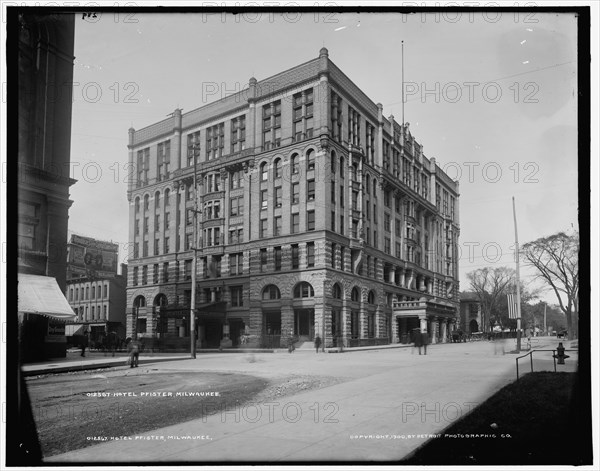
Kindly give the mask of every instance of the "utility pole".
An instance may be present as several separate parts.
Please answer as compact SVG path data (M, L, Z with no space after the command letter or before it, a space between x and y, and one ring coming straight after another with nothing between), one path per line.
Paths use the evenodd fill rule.
M197 221L198 205L197 182L197 156L199 155L200 145L198 142L190 146L189 150L192 154L194 162L193 187L194 195L193 232L193 244L192 248L193 252L191 282L191 295L190 318L190 351L192 360L196 358L196 342L195 327L196 283L197 253Z
M547 328L546 315L547 303L544 303L544 336L545 336L547 332Z
M520 283L520 267L519 263L520 261L518 237L517 226L516 211L515 206L515 199L516 198L512 197L513 205L513 210L515 233L515 243L516 265L516 283L517 305L517 343L516 348L517 352L521 352L521 306Z

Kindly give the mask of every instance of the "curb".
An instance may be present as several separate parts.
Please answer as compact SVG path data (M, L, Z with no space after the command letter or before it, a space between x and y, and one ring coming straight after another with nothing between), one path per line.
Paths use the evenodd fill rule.
M77 371L82 371L106 368L111 367L127 366L127 359L109 362L83 363L72 365L68 365L52 367L21 367L21 374L23 377L70 372ZM173 357L169 358L165 357L153 358L139 359L139 364L149 364L158 362L182 360L190 359L191 358Z

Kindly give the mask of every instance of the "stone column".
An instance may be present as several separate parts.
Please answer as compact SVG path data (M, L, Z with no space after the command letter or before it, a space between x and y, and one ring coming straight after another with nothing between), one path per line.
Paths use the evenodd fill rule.
M394 267L393 266L389 268L388 275L388 282L392 284L396 283L395 282L395 275L396 271Z
M442 321L441 326L441 341L442 343L446 343L447 341L447 321Z
M281 336L282 342L281 346L283 347L287 346L285 343L290 335L293 334L294 312L291 299L281 299Z
M399 286L404 288L405 286L405 269L401 268L399 268Z
M419 316L420 326L421 332L427 332L427 320L425 315L421 315Z

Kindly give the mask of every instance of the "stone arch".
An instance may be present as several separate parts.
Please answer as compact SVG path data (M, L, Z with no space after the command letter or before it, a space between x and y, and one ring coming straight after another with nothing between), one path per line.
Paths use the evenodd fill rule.
M160 293L155 296L153 303L153 306L165 307L168 305L168 301L167 297L164 293Z
M308 298L315 298L315 292L314 288L312 284L306 281L301 281L295 285L293 291L293 299Z
M281 299L281 291L277 285L273 283L272 283L265 286L264 287L261 291L261 295L260 299L264 301L279 299ZM265 298L265 296L268 292L269 296Z
M146 307L146 297L140 294L135 297L133 301L133 307Z

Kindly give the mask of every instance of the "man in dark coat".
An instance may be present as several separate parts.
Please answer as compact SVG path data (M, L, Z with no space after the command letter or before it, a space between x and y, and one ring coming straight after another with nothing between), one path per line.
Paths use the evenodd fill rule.
M421 354L421 348L423 345L423 335L419 330L415 330L414 333L414 346L418 348L419 354L420 356Z
M319 336L317 335L314 342L316 350L317 355L319 350L319 349L321 345L321 340Z
M427 332L423 332L422 334L421 332L421 342L423 346L425 356L427 353L427 346L429 342L429 337Z

